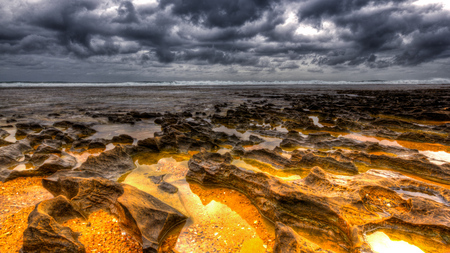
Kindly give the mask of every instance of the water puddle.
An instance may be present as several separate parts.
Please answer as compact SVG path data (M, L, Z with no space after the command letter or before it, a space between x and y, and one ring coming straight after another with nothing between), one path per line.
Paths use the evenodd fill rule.
M375 137L367 136L355 133L350 133L352 134L343 134L342 136L346 138L352 139L364 142L375 142L380 144L381 145L399 147L403 147L396 141Z
M313 120L313 124L318 127L321 128L325 126L320 123L319 122L319 118L316 116L308 116L309 118Z
M17 130L16 127L12 127L14 128L4 128L2 129L6 131L10 134L8 136L4 138L4 140L10 142L15 143L17 140L15 136Z
M392 240L389 236L384 233L380 231L365 236L366 241L370 246L373 251L377 253L398 253L402 252L415 253L425 253L421 249L404 241L396 241Z
M442 151L420 151L420 153L428 157L430 162L435 163L433 164L441 165L446 163L450 163L450 153L449 153Z
M220 127L213 128L213 131L218 132L223 132L228 134L229 135L233 135L233 134L240 138L242 140L248 140L251 135L257 136L262 139L264 140L264 142L251 146L246 146L245 149L248 150L261 149L266 148L272 150L276 147L279 146L282 141L282 139L270 137L268 137L254 133L250 131L243 132L243 133L239 132L235 129L228 128L224 126L220 126ZM280 127L277 128L277 132L279 128L281 132L286 132L288 131L284 128Z
M258 211L244 195L234 190L223 188L208 188L192 183L179 181L176 185L179 189L179 195L190 217L179 233L178 238L174 238L172 243L170 243L171 235L167 236L161 248L167 248L167 244L172 244L168 247L177 252L183 253L198 252L239 252L243 253L264 252L271 252L274 242L274 229L272 223L268 221L260 215Z
M440 203L448 206L448 204L445 199L441 196L436 195L434 194L421 192L417 191L413 191L402 189L395 190L394 188L394 191L400 194L404 194L408 196L409 197L420 197L428 199L438 203Z
M185 180L185 176L188 170L187 160L178 161L171 157L165 157L150 165L142 164L143 158L136 160L137 168L127 175L123 182L133 186L152 195L184 213L189 217L187 223L178 229L173 230L165 239L161 248L168 251L172 249L176 252L205 252L215 248L217 252L264 252L272 249L274 241L274 230L272 224L261 216L258 211L244 195L234 190L223 188L205 188L194 183L190 183ZM168 183L178 188L178 192L174 194L167 193L158 188L159 179Z
M154 137L154 133L161 131L161 127L153 122L141 121L134 124L106 124L96 125L92 127L98 132L88 138L90 139L101 138L108 139L112 139L112 137L117 136L121 134L126 134L138 140L146 139L147 138Z

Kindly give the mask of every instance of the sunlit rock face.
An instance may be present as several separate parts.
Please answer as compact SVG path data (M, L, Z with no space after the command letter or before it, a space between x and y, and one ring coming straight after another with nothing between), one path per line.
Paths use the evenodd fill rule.
M232 158L230 154L221 155L214 153L198 153L189 162L189 171L186 178L207 185L213 184L237 189L247 195L253 202L263 215L274 221L282 222L293 228L301 234L314 235L322 239L330 250L344 251L373 247L364 240L364 234L373 230L382 229L393 230L397 232L410 234L414 239L414 243L430 249L441 251L448 248L450 232L449 226L450 209L447 203L450 199L450 192L447 188L433 186L404 176L399 173L386 171L372 170L353 176L339 176L327 173L319 167L314 167L306 178L290 181L284 181L274 176L259 172L247 171L231 164ZM424 195L416 194L415 198L407 198L400 191L418 192ZM432 201L430 192L442 198L441 202ZM433 241L433 245L428 245L427 241ZM321 240L315 237L316 242Z

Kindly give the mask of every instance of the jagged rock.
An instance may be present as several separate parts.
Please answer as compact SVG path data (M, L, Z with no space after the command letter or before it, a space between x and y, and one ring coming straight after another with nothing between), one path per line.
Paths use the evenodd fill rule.
M165 174L161 175L155 176L150 176L147 178L151 179L154 184L160 184L162 182L165 175Z
M291 181L284 181L270 175L241 169L231 164L232 158L229 154L222 155L214 153L200 153L193 156L189 162L189 171L186 179L207 185L215 185L236 189L245 194L258 208L264 216L275 222L281 222L291 227L296 231L321 237L321 241L326 240L326 244L320 246L326 250L349 251L356 251L367 248L363 240L363 233L377 229L392 229L409 234L415 245L433 252L443 252L450 250L450 208L447 203L450 199L450 190L406 177L398 173L381 170L373 170L352 176L337 176L327 173L319 167L312 168L310 174L303 179ZM436 201L439 197L443 201Z
M348 156L356 161L364 163L371 167L377 168L380 167L388 168L392 169L396 171L401 171L413 174L423 178L438 182L442 182L450 185L450 168L415 159L405 159L397 157L393 157L384 155L372 155L360 152L353 152Z
M59 196L50 200L46 200L37 205L28 218L28 226L23 234L23 246L20 252L29 253L51 253L56 252L79 253L85 253L85 248L78 240L79 234L73 232L70 228L64 227L60 224L68 220L76 218L83 218L83 216L77 212L67 199L63 196Z
M102 178L94 178L68 177L66 173L60 172L59 176L55 174L49 179L43 179L43 185L55 196L64 195L77 212L87 218L92 212L103 210L113 214L119 218L120 225L132 236L142 244L144 252L157 252L161 238L176 225L186 220L186 216L151 195L139 190L132 186L121 184Z
M0 128L0 138L4 138L10 135L8 132Z
M55 122L53 125L54 127L67 128L71 127L74 123L75 125L75 123L68 121L58 121L60 122Z
M33 131L38 132L44 129L44 128L41 124L33 122L29 122L31 123L17 123L16 126L17 129L29 130Z
M250 135L249 137L249 141L253 142L254 144L258 144L264 142L265 142L265 140L259 137L254 135Z
M106 145L108 144L108 141L101 139L95 139L90 141L87 147L89 149L106 149Z
M31 151L32 149L27 140L22 140L8 146L0 147L0 168L10 168L15 166L18 164L18 160L23 157L25 152Z
M47 135L54 137L56 137L58 135L63 133L62 131L56 128L52 127L47 127L49 128L46 128L40 132L40 134Z
M112 139L112 142L115 143L128 144L132 144L134 141L133 137L130 136L125 134L122 134L118 136L114 136Z
M347 248L352 248L355 243L351 235L351 227L349 223L345 221L341 215L330 206L327 198L314 195L302 191L294 185L285 183L281 180L266 174L247 171L230 164L232 159L229 153L222 155L215 153L200 153L193 156L189 162L189 171L186 179L195 181L202 184L213 184L237 189L246 194L248 198L253 200L253 202L264 216L274 221L287 222L290 226L299 227L309 227L314 230L328 231L330 242L334 242L338 245L345 244Z
M100 173L104 177L112 180L116 180L123 174L135 168L135 165L132 159L126 152L125 148L121 146L116 146L114 149L106 151L97 156L91 156L76 170L83 170Z
M126 124L134 124L137 122L135 121L140 121L141 119L137 117L134 117L130 115L112 115L108 117L108 121L111 123Z
M46 145L47 144L43 144L39 146L38 147L35 152L34 155L39 154L61 154L61 151L59 149L52 146Z
M88 137L96 133L97 131L87 125L79 123L73 123L70 127L70 129L66 132L69 134L71 134L77 136L79 139Z
M31 160L37 168L31 169L15 169L13 170L3 169L0 174L0 180L3 182L9 181L21 177L29 177L50 175L60 170L64 170L71 169L76 166L77 163L76 158L64 152L59 155L51 154L34 154Z
M280 222L275 223L275 231L276 237L275 244L273 250L274 253L312 253L321 252L332 253L332 251L325 250L321 248L317 245L300 236L291 228L287 226Z
M305 145L303 143L296 140L290 139L283 139L281 143L280 142L280 147L288 150L292 149L296 149L301 147Z
M291 160L296 166L300 166L306 168L312 168L318 166L328 171L341 174L352 175L357 174L358 170L354 164L349 162L341 162L331 157L325 157L317 156L313 154L304 152L304 151L295 150L292 155Z
M233 152L235 154L249 159L253 159L270 164L276 168L284 169L285 168L292 168L294 164L288 159L284 157L278 153L272 150L264 149L258 149L247 151L246 151L242 149L234 149Z
M5 141L4 139L0 139L0 147L7 146L13 144L12 142Z
M158 185L158 189L159 189L163 191L168 193L173 194L178 192L178 188L169 183L165 182L163 182Z
M127 209L136 222L137 225L142 234L142 239L144 252L157 252L160 242L165 234L171 230L175 226L185 221L187 217L175 209L162 202L151 195L137 189L137 188L124 184L123 186L125 193L119 197L118 202Z
M146 138L148 139L140 140L138 141L137 145L140 146L147 148L153 151L158 152L159 150L157 142L155 139L156 138Z

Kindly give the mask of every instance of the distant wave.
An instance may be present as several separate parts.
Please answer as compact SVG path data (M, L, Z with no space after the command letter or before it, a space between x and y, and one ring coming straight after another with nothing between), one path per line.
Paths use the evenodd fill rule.
M304 85L313 86L317 85L318 86L325 85L329 86L336 85L413 85L437 85L450 84L450 79L436 78L437 79L423 80L398 80L392 81L378 80L356 81L324 81L320 80L300 81L217 81L179 81L163 82L165 81L157 82L107 82L0 82L0 88L31 87L116 87L131 86L129 87L138 86L215 86L240 85L244 86L251 85L287 85L300 86Z

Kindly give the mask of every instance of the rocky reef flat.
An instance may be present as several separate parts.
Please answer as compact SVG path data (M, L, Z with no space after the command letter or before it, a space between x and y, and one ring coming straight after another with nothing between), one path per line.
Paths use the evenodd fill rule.
M387 89L341 87L337 89L306 89L293 86L279 87L177 87L53 88L2 89L0 97L0 212L0 252L203 252L388 252L393 249L403 252L450 252L450 90L447 86L409 89L402 87Z

